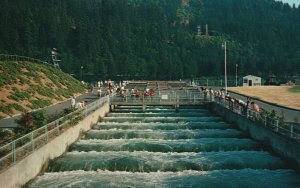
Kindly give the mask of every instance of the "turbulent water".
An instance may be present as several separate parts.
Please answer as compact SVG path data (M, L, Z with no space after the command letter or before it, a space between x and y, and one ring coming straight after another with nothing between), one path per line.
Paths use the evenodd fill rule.
M51 163L48 171L34 180L28 187L105 187L194 187L300 187L300 176L294 170L290 169L282 159L266 151L256 142L217 116L210 114L207 110L192 107L180 109L177 113L173 109L160 107L152 108L143 113L140 108L120 107L111 113L84 135L81 140L71 146L69 152Z

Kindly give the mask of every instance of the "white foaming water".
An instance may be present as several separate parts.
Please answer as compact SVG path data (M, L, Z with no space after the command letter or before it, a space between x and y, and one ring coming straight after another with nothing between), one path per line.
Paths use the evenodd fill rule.
M240 137L242 136L242 132L234 129L228 129L224 130L216 129L192 130L184 129L186 130L155 130L151 129L143 130L134 129L128 130L118 130L114 129L112 130L92 130L85 134L86 135L82 138L85 139L121 139L119 138L126 139L138 138L161 139L183 139L206 138L227 138Z
M150 113L125 113L119 112L121 113L111 113L106 116L109 117L162 117L160 116L167 117L174 117L178 116L185 117L202 117L209 116L209 114L208 113L196 112L190 112L168 113L148 112Z
M215 116L211 116L209 117L105 117L103 120L103 122L121 122L119 123L126 122L150 122L148 123L153 122L169 123L188 122L199 122L206 121L210 122L215 121L222 121L222 118Z
M123 123L117 122L101 122L94 126L93 129L102 129L106 130L113 129L119 129L123 130L132 129L143 129L164 130L171 130L190 129L226 129L230 128L230 125L224 122L187 122L169 123L153 122L149 123L135 122L121 122Z
M95 171L73 171L53 173L46 173L42 176L37 178L33 183L28 186L30 188L39 188L43 187L52 188L70 187L75 188L87 187L92 188L97 188L101 187L106 188L119 188L128 187L147 188L160 187L164 188L185 187L201 188L214 187L236 187L251 188L255 187L259 188L270 187L294 188L300 185L299 175L291 170L267 170L263 169L259 170L247 169L243 169L239 170L225 170L203 171L192 171L170 172L165 172L135 173L123 171L101 171L103 170Z
M250 151L241 151L219 152L208 152L194 153L190 152L174 153L167 153L157 152L155 153L142 151L136 152L130 152L126 151L118 152L96 152L73 152L67 153L64 157L57 160L50 167L50 171L60 171L85 170L89 171L98 169L119 171L121 170L137 172L175 171L190 170L197 170L202 171L209 170L232 169L242 169L246 168L259 169L275 169L286 168L285 165L280 158L272 156L268 152Z
M218 138L220 139L212 138L202 138L200 139L171 140L151 139L120 139L100 140L96 139L88 140L81 140L72 146L71 145L71 150L84 151L140 151L165 152L190 152L213 151L222 151L245 150L257 150L257 143L249 139L227 138Z
M295 171L286 169L287 165L283 160L263 150L258 143L248 138L238 130L233 130L233 126L223 121L220 117L211 115L207 110L191 108L180 109L178 114L173 109L160 107L147 108L146 113L142 111L141 107L135 108L122 107L104 119L104 122L99 123L79 141L70 147L70 152L52 162L49 169L53 173L47 173L37 178L28 187L116 187L139 187L143 188L154 187L249 187L296 187L300 185L300 177Z

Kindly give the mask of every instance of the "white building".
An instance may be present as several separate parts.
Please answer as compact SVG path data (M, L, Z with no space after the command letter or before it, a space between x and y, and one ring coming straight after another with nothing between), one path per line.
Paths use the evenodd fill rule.
M261 77L257 77L252 75L248 75L248 76L243 77L243 86L261 86Z

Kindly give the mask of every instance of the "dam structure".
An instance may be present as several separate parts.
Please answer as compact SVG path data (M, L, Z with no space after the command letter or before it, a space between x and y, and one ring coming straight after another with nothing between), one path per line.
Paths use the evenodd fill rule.
M235 125L227 123L223 118L208 111L204 102L202 105L182 105L175 109L173 105L151 106L144 107L133 105L115 105L107 115L87 132L75 143L69 149L65 154L51 162L47 171L33 180L26 186L31 188L46 187L166 187L296 187L300 185L300 175L294 170L282 159L272 152L264 149L259 142L252 139L245 133L237 129Z
M278 126L278 121L260 121L268 118L263 118L257 121L255 114L246 114L237 106L232 106L217 98L213 100L208 97L204 97L199 88L190 86L182 82L140 82L128 84L125 88L125 93L119 92L102 97L69 115L46 125L3 147L8 152L0 161L2 165L7 164L11 166L0 173L0 180L5 183L6 187L98 187L199 187L299 187L300 183L299 167L300 161L300 151L297 132L282 132L283 128ZM75 118L80 118L76 124L72 123Z

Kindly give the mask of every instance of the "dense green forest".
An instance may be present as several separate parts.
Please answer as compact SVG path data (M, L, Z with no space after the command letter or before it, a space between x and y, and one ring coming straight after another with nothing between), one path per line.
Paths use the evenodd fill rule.
M80 74L83 73L83 78L92 80L103 79L180 79L207 76L222 76L224 71L224 49L222 49L222 43L227 40L228 60L228 75L234 75L237 63L240 75L251 74L266 77L271 74L285 77L299 75L300 71L300 8L294 7L272 0L83 0L0 0L0 53L24 55L45 60L49 55L52 48L57 48L62 61L60 66L63 70L80 78ZM201 36L198 32L197 26L201 26ZM205 30L206 23L208 27L208 37Z

